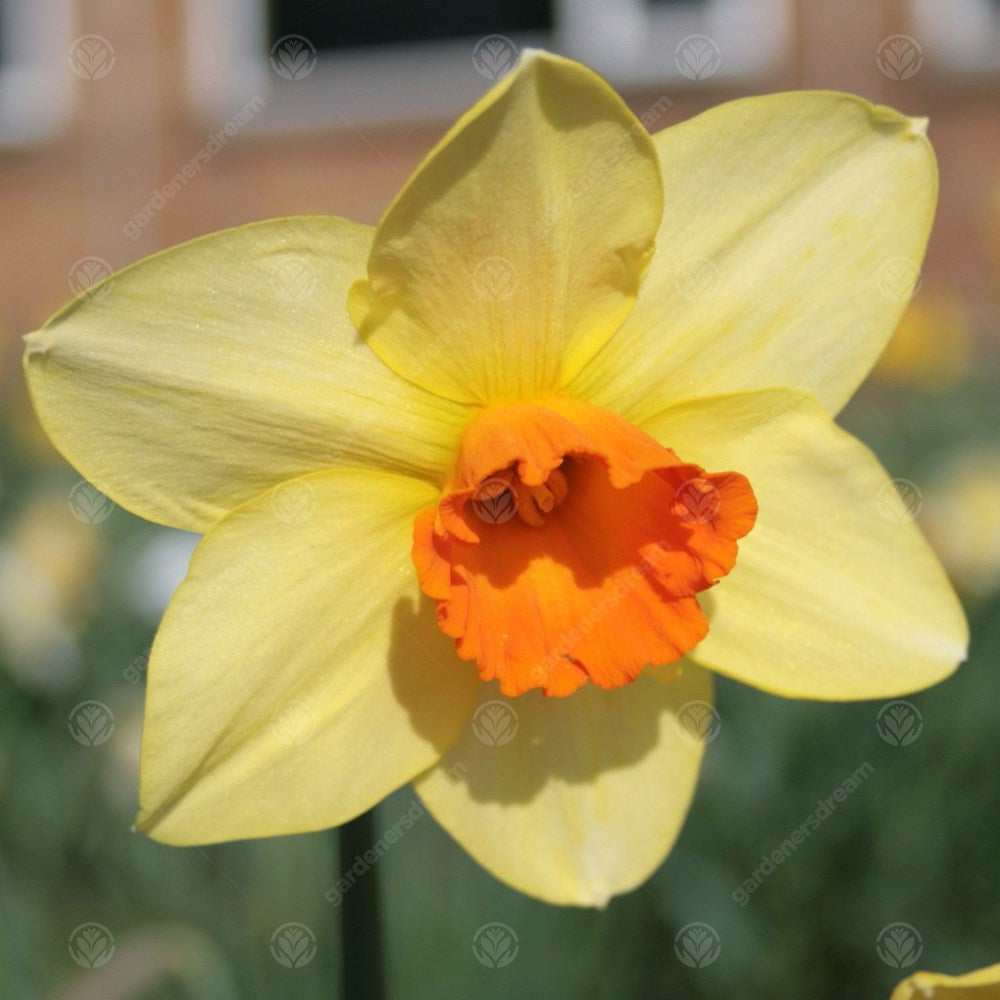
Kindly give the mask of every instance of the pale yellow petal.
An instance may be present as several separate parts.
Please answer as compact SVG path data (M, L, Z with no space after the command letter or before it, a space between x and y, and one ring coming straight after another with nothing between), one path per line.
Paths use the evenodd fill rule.
M159 840L177 844L205 843L313 830L338 824L355 816L437 760L470 713L480 683L474 669L456 659L452 642L437 629L432 604L421 597L409 557L413 515L436 498L435 490L415 480L381 472L333 471L302 477L283 487L282 502L267 494L234 510L210 531L195 553L188 577L175 594L154 643L150 662L142 752L139 828Z
M556 388L575 375L612 334L630 310L650 255L663 204L656 153L646 131L614 91L596 74L577 63L547 53L527 51L516 68L457 122L395 200L379 225L368 266L368 279L351 290L351 313L375 352L399 373L430 390L459 401L509 399Z
M953 976L922 971L914 973L896 987L889 1000L1000 1000L1000 963L958 976Z
M367 349L347 315L347 288L363 272L372 228L332 217L277 219L218 233L169 249L129 267L78 298L27 339L25 369L35 408L55 446L91 483L126 508L150 520L201 532L229 509L281 481L318 469L343 466L377 467L436 480L449 465L466 418L463 408L428 394L395 375Z
M703 746L677 716L691 702L711 703L711 675L692 664L672 685L642 674L634 683L609 691L587 685L566 698L547 698L534 691L513 699L502 698L494 684L484 685L475 715L440 763L414 782L419 794L440 824L489 872L520 891L552 903L598 906L642 883L665 858L679 834L696 786Z
M567 391L618 412L638 424L667 405L698 396L780 386L809 391L836 413L871 369L895 327L917 281L936 201L937 177L933 152L923 132L927 123L849 95L827 92L802 92L748 98L724 104L654 136L664 177L665 207L655 255L635 307L621 329Z
M740 543L735 568L722 582L698 597L710 620L709 635L689 654L706 667L780 695L831 700L887 698L919 690L946 678L966 655L967 625L954 591L886 471L867 448L837 426L816 401L803 395L774 390L709 398L670 409L645 424L643 429L687 460L714 470L732 469L747 475L760 505L756 526Z

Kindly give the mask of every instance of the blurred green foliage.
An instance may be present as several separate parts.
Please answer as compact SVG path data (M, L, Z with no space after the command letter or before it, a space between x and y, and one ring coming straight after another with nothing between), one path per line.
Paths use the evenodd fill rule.
M1000 960L1000 851L1000 742L996 738L1000 700L1000 596L994 591L969 600L973 639L969 662L948 682L908 698L923 718L919 739L898 748L882 740L874 725L881 703L823 704L782 700L722 679L716 685L722 729L710 745L694 806L677 847L649 883L598 912L549 907L497 884L424 815L365 877L379 880L385 972L391 998L546 997L630 998L887 997L896 982L917 967L957 973ZM341 920L352 920L352 897L335 907L323 895L351 860L338 858L335 832L199 848L168 848L129 831L136 808L137 742L142 703L142 663L156 624L129 596L142 551L164 532L117 509L102 522L82 526L99 537L103 556L66 611L78 643L78 667L48 676L20 663L0 662L0 998L94 997L162 1000L342 997ZM993 437L994 390L984 373L944 396L874 383L860 392L842 423L873 446L893 475L922 485L944 457ZM25 510L49 497L71 519L69 496L79 477L41 446L21 389L11 382L0 441L0 555L15 551ZM875 771L740 907L732 895L744 879L839 785L866 760ZM874 944L882 927L902 921L920 930L924 951L915 967L894 970L879 959ZM723 947L711 966L689 969L674 953L675 934L694 921L714 927ZM70 733L68 721L79 702L99 701L113 712L116 729L105 742L85 747ZM473 954L473 938L482 926L497 922L516 935L517 956L502 968L486 968ZM87 969L72 958L74 930L92 922L112 935L115 951L106 963ZM411 806L413 791L404 787L376 809L375 828L391 826ZM316 938L297 952L275 932L288 923L304 925Z

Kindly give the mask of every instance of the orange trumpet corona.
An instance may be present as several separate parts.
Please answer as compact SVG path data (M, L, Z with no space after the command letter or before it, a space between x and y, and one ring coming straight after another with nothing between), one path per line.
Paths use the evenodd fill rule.
M738 542L753 526L758 506L746 477L734 472L706 473L700 466L685 463L638 428L612 413L563 396L485 407L471 420L440 502L416 516L412 555L422 590L436 600L438 622L464 660L475 660L482 680L498 679L502 693L513 696L538 687L547 695L568 696L588 679L606 689L633 681L645 666L675 662L707 635L708 623L695 597L733 569Z

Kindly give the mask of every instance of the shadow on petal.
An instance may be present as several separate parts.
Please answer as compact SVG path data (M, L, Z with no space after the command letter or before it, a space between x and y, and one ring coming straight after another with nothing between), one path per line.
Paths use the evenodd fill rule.
M394 696L408 713L414 731L433 745L442 755L461 734L475 705L481 683L474 664L462 661L456 654L453 640L442 633L436 622L435 601L421 595L417 609L411 598L401 598L393 608L388 665ZM463 701L467 707L460 710Z
M495 682L482 685L479 703L462 732L438 766L453 784L464 783L467 795L479 802L528 802L553 780L566 784L589 784L604 772L626 768L641 760L657 746L664 714L673 714L691 695L679 697L671 686L644 676L633 683L609 692L588 684L566 698L547 698L536 690L512 699L502 696Z

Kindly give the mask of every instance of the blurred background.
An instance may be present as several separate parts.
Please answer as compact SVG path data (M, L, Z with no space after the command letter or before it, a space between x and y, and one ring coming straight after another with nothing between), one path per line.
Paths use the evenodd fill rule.
M896 492L879 499L886 518L917 521L936 548L965 602L974 634L969 662L948 682L899 702L832 705L785 701L721 680L703 779L679 845L649 884L596 912L548 907L507 890L478 868L426 816L378 863L382 964L391 998L537 997L887 997L893 984L917 967L959 972L1000 960L1000 741L1000 452L995 423L1000 253L1000 10L998 0L608 0L441 0L0 0L0 992L0 998L82 1000L343 997L345 909L323 898L344 867L335 833L177 850L132 834L145 668L155 626L197 539L138 521L95 491L53 452L34 421L20 376L20 335L112 271L174 242L255 219L294 214L335 214L374 223L412 169L460 111L508 71L524 45L539 45L588 62L611 80L655 132L731 97L791 88L839 88L929 119L942 177L938 215L923 273L885 273L882 291L911 301L881 365L840 419L874 448L895 479ZM733 893L822 801L866 763L865 782L741 904ZM390 827L413 803L406 788L379 806L376 828Z

